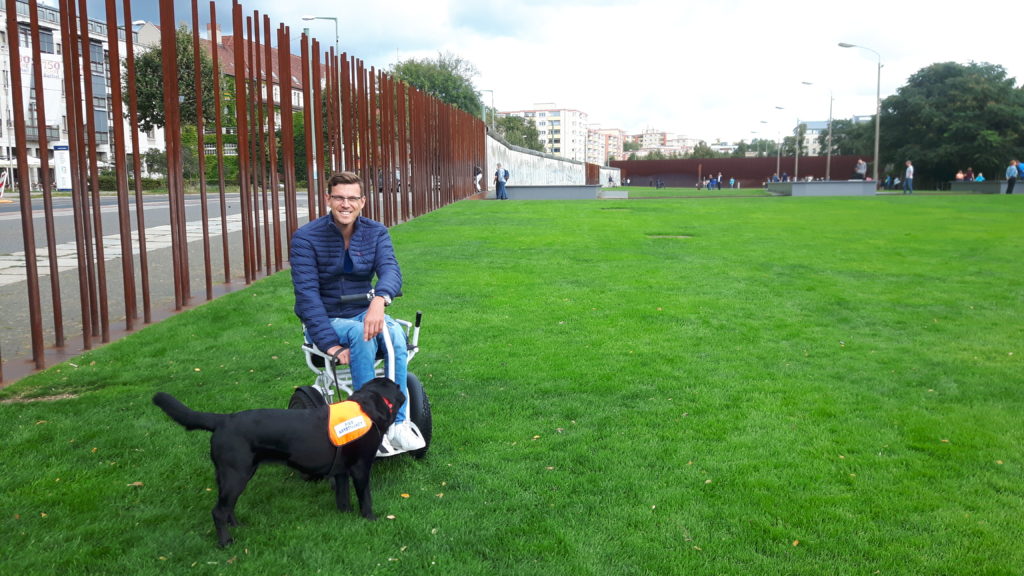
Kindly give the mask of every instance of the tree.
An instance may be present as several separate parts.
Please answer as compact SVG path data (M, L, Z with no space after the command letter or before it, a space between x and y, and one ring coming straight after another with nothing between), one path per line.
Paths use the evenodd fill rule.
M856 122L846 119L832 121L832 147L833 155L859 155L870 159L873 154L874 128L874 122ZM818 137L818 143L823 154L827 154L828 146L828 136L827 131L823 131Z
M623 144L623 148L624 152L628 152L637 151L641 149L641 143L634 141L625 141Z
M437 59L410 59L394 64L391 69L391 75L396 79L416 88L472 115L481 118L483 107L479 95L471 80L479 73L472 64L450 53L439 53Z
M714 151L706 142L702 140L694 147L690 155L691 158L716 158L720 157L720 154Z
M143 159L147 171L151 177L158 174L163 175L167 175L167 155L163 150L156 148L149 148L144 154Z
M979 171L994 175L1002 173L1002 169L1024 144L1024 89L1015 87L1015 79L1009 77L1002 66L985 63L964 64L946 62L933 64L918 71L894 95L884 99L881 120L881 154L887 166L892 165L898 170L908 158L915 164L915 180L918 186L932 186L951 180L956 171L970 166Z
M135 59L136 73L134 78L138 104L138 118L140 130L146 131L166 125L162 68L162 50L158 47L153 47L139 54ZM182 124L196 125L195 107L196 103L192 33L183 26L175 30L177 57L176 63L179 94L181 98L180 111ZM202 78L202 94L204 121L214 122L215 104L213 89L213 69L211 57L204 51L200 51L200 70ZM127 95L129 78L123 75L123 88Z
M540 140L539 133L534 123L531 121L519 116L505 116L497 119L496 129L500 136L510 144L533 150L542 152L545 150L544 145Z
M775 150L777 146L774 140L756 138L751 141L749 146L749 150L755 152L757 157L774 156L775 154Z
M730 155L730 157L739 158L746 157L747 153L754 148L752 144L748 144L745 140L740 140L735 149Z

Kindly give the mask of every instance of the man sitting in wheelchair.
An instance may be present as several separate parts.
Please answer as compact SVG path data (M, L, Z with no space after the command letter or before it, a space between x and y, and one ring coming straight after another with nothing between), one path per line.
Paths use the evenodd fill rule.
M326 199L329 213L302 226L292 237L290 260L295 298L295 312L303 323L310 341L342 364L348 364L356 390L375 377L374 367L379 349L387 349L384 333L389 335L395 355L387 360L389 375L393 369L395 381L408 399L406 333L384 310L401 293L402 277L388 230L384 225L359 215L366 202L360 176L351 172L339 172L330 177ZM417 427L408 416L409 402L404 402L380 449L382 455L418 450L425 446L425 441Z

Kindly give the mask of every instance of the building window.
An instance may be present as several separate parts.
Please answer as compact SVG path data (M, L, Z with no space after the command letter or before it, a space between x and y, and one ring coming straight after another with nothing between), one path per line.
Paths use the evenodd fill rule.
M53 33L51 29L40 28L39 33L40 53L52 54L56 53L54 46Z

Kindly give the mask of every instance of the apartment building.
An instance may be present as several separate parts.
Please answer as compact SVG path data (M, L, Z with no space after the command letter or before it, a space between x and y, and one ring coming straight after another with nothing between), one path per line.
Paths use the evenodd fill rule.
M577 110L553 107L523 110L507 111L498 112L499 117L516 116L532 121L536 127L541 141L547 153L579 161L587 161L588 124L588 114Z
M588 132L587 141L587 162L602 165L608 165L609 161L613 159L621 160L625 158L624 150L625 134L621 129L596 129L590 128Z
M30 188L36 188L40 179L40 159L45 153L52 172L54 168L54 148L67 146L68 130L64 85L65 74L64 43L61 37L59 9L38 4L40 66L43 70L41 90L33 90L35 63L32 48L29 6L27 2L17 2L18 38L10 38L5 25L0 32L0 143L0 169L18 178L16 166L12 74L20 74L27 139L25 146L28 158ZM109 166L112 159L114 116L121 111L113 111L109 62L110 47L105 22L90 19L88 23L89 49L79 68L84 72L81 83L88 82L93 90L92 102L85 103L84 112L95 131L97 162L100 169ZM154 130L140 135L140 148L144 151L152 148L163 149L165 145L162 130ZM21 62L11 63L9 43L18 41ZM122 56L126 53L125 30L120 28L118 51ZM40 150L40 131L45 131L47 143L46 150ZM125 126L125 141L131 154L130 126ZM43 126L39 126L38 111L41 103L45 112ZM0 18L6 23L6 6L0 6ZM133 42L140 49L138 33L132 29ZM37 92L42 94L42 102L38 100Z

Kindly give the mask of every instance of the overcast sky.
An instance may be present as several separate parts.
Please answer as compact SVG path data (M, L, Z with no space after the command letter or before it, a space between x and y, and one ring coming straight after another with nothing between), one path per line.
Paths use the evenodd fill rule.
M335 27L332 21L302 21L302 15L337 16L340 28L340 50L385 70L397 61L449 52L473 64L480 74L472 80L501 111L539 107L573 108L589 115L590 122L632 133L648 127L713 142L774 138L790 132L798 120L827 120L832 92L834 119L873 114L879 57L867 49L841 48L839 42L866 46L882 56L881 97L892 95L910 75L935 62L986 62L1003 66L1018 85L1024 80L1024 29L1014 4L992 0L921 3L905 0L863 0L849 4L829 0L337 0L315 3L247 0L242 13L269 16L275 30L278 23L290 26L295 37L306 27L325 46L334 46ZM133 17L159 21L154 1L133 2ZM220 28L230 34L230 1L217 2ZM191 2L176 0L177 21L191 21ZM200 3L201 23L208 21L209 3Z

